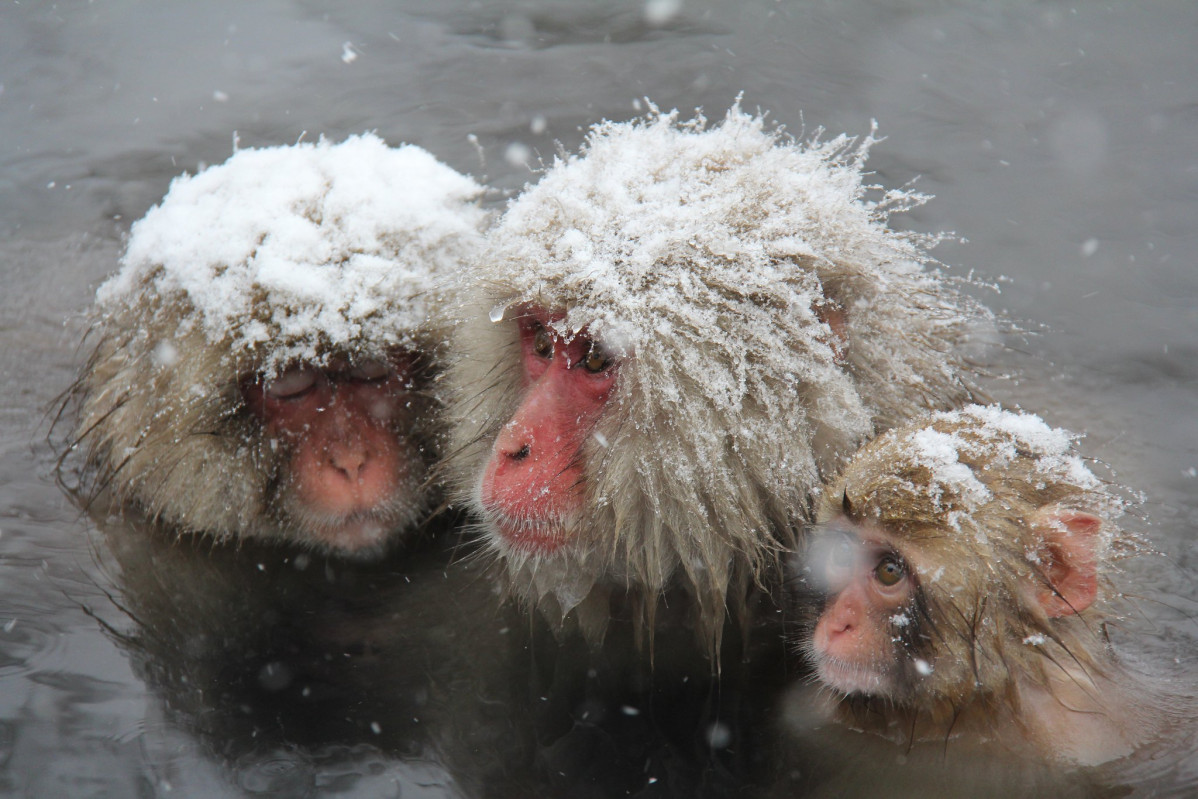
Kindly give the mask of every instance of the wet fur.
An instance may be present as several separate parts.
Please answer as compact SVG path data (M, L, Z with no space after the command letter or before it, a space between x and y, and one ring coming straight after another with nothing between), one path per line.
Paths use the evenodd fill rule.
M97 342L79 377L64 399L65 417L77 416L76 432L67 447L84 455L78 493L86 504L104 498L118 507L134 506L151 519L182 532L203 532L219 538L243 536L290 541L319 549L322 543L302 524L307 520L288 516L282 484L288 452L282 441L273 447L241 398L241 381L260 372L268 353L262 350L236 350L226 341L213 341L191 320L192 308L184 296L161 296L148 284L135 305L95 310L90 337ZM427 388L433 376L427 358L416 376L410 404L395 418L392 428L408 437L414 456L410 465L411 499L377 511L380 522L393 529L408 528L426 513L430 499L425 473L435 454L435 430L429 421L436 404ZM386 358L386 345L362 343L351 353L362 358ZM161 342L171 344L178 357L171 363L154 354ZM423 330L417 340L431 352L437 352L436 335Z

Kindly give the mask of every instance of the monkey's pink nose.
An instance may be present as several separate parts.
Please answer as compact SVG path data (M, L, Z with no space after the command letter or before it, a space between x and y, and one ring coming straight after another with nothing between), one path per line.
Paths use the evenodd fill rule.
M854 634L860 626L863 612L860 592L855 584L851 584L838 594L830 599L819 624L825 637L830 640L838 637Z
M368 460L368 454L362 446L332 446L329 451L329 465L335 472L351 482L359 482L363 471Z
M522 461L529 458L533 454L534 432L525 425L514 421L509 423L502 428L494 446L494 452L516 461Z

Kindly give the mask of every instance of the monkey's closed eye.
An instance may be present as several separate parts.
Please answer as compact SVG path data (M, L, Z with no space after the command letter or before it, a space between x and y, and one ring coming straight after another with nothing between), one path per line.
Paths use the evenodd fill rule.
M347 371L348 379L357 382L369 383L382 381L391 375L392 371L389 365L385 361L371 359L358 363Z
M533 348L535 353L540 356L546 358L551 358L553 353L553 342L551 334L542 326L538 323L535 327L535 331L533 337Z
M288 369L272 380L267 381L264 391L268 397L282 400L297 399L307 394L313 390L317 382L318 374L315 368L307 366L299 366Z
M874 570L875 577L883 586L890 587L897 585L906 575L906 567L901 561L890 555L884 555L879 561Z

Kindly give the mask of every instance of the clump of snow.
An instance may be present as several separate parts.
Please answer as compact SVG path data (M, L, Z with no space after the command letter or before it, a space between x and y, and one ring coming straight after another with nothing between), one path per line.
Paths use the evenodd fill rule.
M198 326L212 343L236 350L265 349L264 367L270 370L290 360L317 360L322 350L368 341L378 345L411 344L411 333L424 325L437 290L478 246L485 213L476 205L483 188L414 145L390 148L377 135L365 134L335 145L327 141L238 151L224 163L174 180L165 198L133 226L120 271L97 291L99 307L117 309L145 301L138 298L148 291L160 295L162 303L191 308L181 327Z
M969 505L976 507L990 499L993 495L976 476L971 468L959 460L959 449L967 443L957 435L945 433L931 428L924 428L917 431L911 436L910 445L915 461L930 470L932 474L931 487L937 488L943 485L953 485L957 493L963 497Z
M902 445L912 461L929 471L926 491L935 499L938 508L941 495L950 494L958 508L955 514L964 516L995 498L986 481L986 475L978 471L980 463L988 470L999 470L1020 459L1031 472L1024 477L1035 484L1064 483L1084 491L1099 491L1102 483L1073 451L1075 436L1060 428L1052 428L1036 414L1006 410L998 406L970 405L959 410L933 414L929 423L894 434L904 436Z
M1061 477L1072 484L1085 489L1098 489L1101 484L1097 478L1072 451L1075 436L1062 429L1049 427L1041 418L1033 414L1006 411L996 406L984 406L976 405L966 409L967 413L991 426L997 431L1008 434L1015 443L1037 456L1037 468L1043 475Z
M578 330L590 324L594 333L634 343L651 335L666 309L686 311L690 317L674 321L703 331L711 320L702 312L728 303L711 286L734 289L745 299L760 291L786 308L807 307L820 296L818 283L795 281L793 259L838 257L831 247L848 249L858 244L885 263L919 257L914 248L886 231L869 204L860 201L865 189L859 167L873 139L857 146L846 136L805 146L782 146L778 133L766 130L764 118L747 115L734 106L720 126L707 129L704 117L681 123L676 112L627 123L602 122L592 130L584 153L558 162L508 210L493 242L504 262L495 269L517 285L555 284L556 293L584 299L571 305L562 330Z

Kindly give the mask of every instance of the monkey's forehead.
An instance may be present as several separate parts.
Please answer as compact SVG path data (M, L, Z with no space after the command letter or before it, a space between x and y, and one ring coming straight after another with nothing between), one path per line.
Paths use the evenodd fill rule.
M415 146L391 148L375 135L363 135L335 145L328 142L239 151L223 164L175 180L164 200L133 226L121 270L97 291L100 306L182 299L193 311L194 320L215 342L232 339L233 347L256 347L273 340L295 345L320 340L339 344L367 337L395 338L387 330L412 330L424 324L437 291L479 248L485 213L476 205L482 187Z

